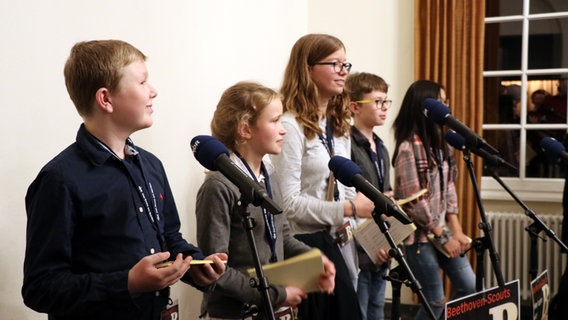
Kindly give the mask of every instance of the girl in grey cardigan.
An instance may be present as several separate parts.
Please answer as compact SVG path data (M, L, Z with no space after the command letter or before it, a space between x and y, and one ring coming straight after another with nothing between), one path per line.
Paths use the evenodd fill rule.
M242 217L237 204L240 198L240 190L219 172L209 172L198 192L196 206L197 228L197 240L203 252L227 252L229 256L225 275L218 280L213 290L205 293L202 305L202 313L210 319L242 319L244 303L263 307L262 293L249 285L249 277L245 270L254 266L253 254L247 242L247 232L242 224ZM212 135L224 144L231 152L230 159L253 179L265 186L268 194L279 202L279 193L274 182L273 167L262 159L267 154L278 154L282 146L282 139L286 132L280 121L282 113L282 104L278 93L257 83L241 82L225 90L218 104L211 123ZM253 230L258 253L262 264L279 261L307 251L311 248L292 237L285 214L274 215L260 207L249 205L248 210L256 224ZM308 295L299 288L290 286L286 287L271 285L269 291L271 302L275 310L285 307L296 306ZM324 257L324 272L319 283L320 291L331 293L334 286L335 269L333 263Z

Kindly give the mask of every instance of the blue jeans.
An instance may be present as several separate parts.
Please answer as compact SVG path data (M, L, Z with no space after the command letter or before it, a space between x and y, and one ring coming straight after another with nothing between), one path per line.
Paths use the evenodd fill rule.
M420 284L424 295L436 317L439 318L444 309L445 302L445 297L442 279L439 270L441 268L451 280L453 292L451 300L462 297L476 292L475 283L475 275L469 262L466 257L448 258L441 253L429 243L416 243L406 247L406 255L408 264L413 274ZM430 319L427 311L421 306L415 317L415 320L423 320Z
M385 298L386 280L382 278L386 273L388 268L386 266L377 271L362 271L359 273L358 280L357 293L362 314L362 320L384 320L384 302Z

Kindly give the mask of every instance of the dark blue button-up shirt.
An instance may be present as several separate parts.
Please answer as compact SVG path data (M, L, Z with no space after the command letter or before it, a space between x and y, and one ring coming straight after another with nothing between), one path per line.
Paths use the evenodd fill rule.
M40 172L29 188L25 199L28 218L22 294L26 305L37 311L48 313L50 319L156 319L165 306L168 298L168 290L132 295L128 293L128 271L145 256L168 249L173 257L180 252L200 260L204 256L198 248L186 242L179 231L180 220L164 169L160 161L153 154L134 146L128 139L128 146L131 156L122 161L97 139L88 133L83 124L78 131L76 141L47 164ZM191 282L187 273L184 279Z

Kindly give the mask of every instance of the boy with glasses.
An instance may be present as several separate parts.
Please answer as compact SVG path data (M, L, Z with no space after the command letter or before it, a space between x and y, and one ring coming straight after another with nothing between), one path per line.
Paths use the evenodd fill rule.
M387 98L388 85L381 77L368 73L353 73L348 76L345 86L345 91L349 99L349 105L353 118L354 124L351 128L351 159L361 167L364 177L380 191L392 197L392 190L389 180L389 173L390 165L388 152L381 139L372 130L377 126L382 126L385 122L388 109L393 102ZM358 245L358 252L360 272L358 278L357 293L362 313L364 319L380 320L384 319L384 301L386 281L383 277L387 273L389 259L388 248L381 249L376 255L377 264L366 254L362 247Z

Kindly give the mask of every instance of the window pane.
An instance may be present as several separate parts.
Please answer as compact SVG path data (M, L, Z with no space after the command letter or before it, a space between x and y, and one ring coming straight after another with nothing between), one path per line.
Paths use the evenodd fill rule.
M529 101L528 118L526 123L533 123L542 124L546 123L561 124L566 124L567 108L568 78L564 75L562 79L554 80L529 81L529 85L533 85L532 88L528 87L530 96L528 97ZM557 77L560 75L552 75L549 77Z
M555 159L546 154L541 148L540 145L541 140L546 137L553 137L566 145L566 130L527 130L526 171L526 177L533 177L564 178L564 173L566 169L566 165L558 162L559 159Z
M513 1L509 0L492 0L490 1L486 1L486 17L504 16L515 15L522 15L522 0L517 0ZM536 1L532 0L530 1Z
M564 0L530 0L530 14L541 13L547 13L564 11L568 11L568 1Z
M513 78L505 80L501 77L484 77L484 124L520 124L521 104L521 93L520 78Z
M521 55L522 51L521 42L522 22L504 22L502 23L494 23L486 24L485 39L485 47L484 70L521 70Z
M519 152L520 130L484 130L483 135L484 139L492 146L498 150L502 159L518 170L514 170L504 165L503 166L495 167L485 161L484 162L484 168L483 175L491 175L492 170L496 170L496 171L500 177L519 177Z
M562 19L531 20L529 24L529 47L528 69L568 68L568 55L563 54L563 43L567 43L568 31L568 18L560 18ZM510 44L515 48L517 42L520 43L520 33L517 37L511 36L507 41L515 42Z

